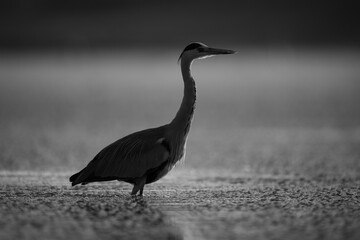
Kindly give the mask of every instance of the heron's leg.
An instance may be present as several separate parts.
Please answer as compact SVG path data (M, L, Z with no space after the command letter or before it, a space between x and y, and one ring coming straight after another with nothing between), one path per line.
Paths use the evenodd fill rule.
M132 190L131 195L136 195L139 190L139 186L136 184L134 184L134 186Z
M139 190L140 190L140 194L138 195L142 196L143 192L144 184L145 186L146 178L144 177L138 179L137 180L136 178L134 186L132 190L131 195L136 195Z
M145 183L144 181L144 184L141 186L139 196L143 196L143 191Z

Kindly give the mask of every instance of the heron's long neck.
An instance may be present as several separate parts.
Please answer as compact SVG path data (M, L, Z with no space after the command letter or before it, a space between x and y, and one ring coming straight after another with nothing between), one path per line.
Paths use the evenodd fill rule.
M188 133L194 112L196 99L196 88L195 83L190 71L191 62L186 59L181 59L181 68L184 84L184 94L181 105L175 117L171 123L177 129L183 129L185 136Z

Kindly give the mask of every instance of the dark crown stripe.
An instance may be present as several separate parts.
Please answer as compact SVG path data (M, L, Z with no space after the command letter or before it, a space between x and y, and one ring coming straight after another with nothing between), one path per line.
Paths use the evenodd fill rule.
M183 52L190 50L195 49L202 46L201 44L197 43L192 43L190 44L186 47L185 48Z
M192 43L185 47L185 48L182 53L181 53L179 58L178 60L179 62L184 52L195 49L201 47L205 46L204 45L200 43L194 42Z

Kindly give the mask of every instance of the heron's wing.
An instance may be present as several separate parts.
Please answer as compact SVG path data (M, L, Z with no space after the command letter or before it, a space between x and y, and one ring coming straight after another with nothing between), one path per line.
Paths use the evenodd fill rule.
M94 175L100 177L134 178L143 176L148 170L159 166L163 163L168 160L169 154L169 149L164 146L163 142L163 138L159 128L142 131L132 134L115 142L102 150L93 160L96 166L95 168Z

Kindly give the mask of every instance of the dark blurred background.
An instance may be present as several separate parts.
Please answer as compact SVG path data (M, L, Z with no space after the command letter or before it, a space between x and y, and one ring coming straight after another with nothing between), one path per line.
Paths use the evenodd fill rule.
M184 0L180 1L139 1L97 0L81 1L59 0L48 1L44 0L12 0L1 2L0 11L0 27L1 31L0 48L4 50L35 49L77 49L146 47L163 49L167 47L178 47L195 40L206 40L214 44L223 43L250 47L289 46L305 46L326 47L331 46L358 47L360 43L359 16L355 1L267 1L263 0L247 1L225 1L217 2Z
M176 113L182 97L182 81L177 60L183 48L190 42L199 41L211 46L236 50L239 54L207 59L193 65L193 71L198 87L197 111L188 143L187 163L183 166L191 168L219 168L232 169L242 173L287 174L358 174L360 170L360 67L360 34L358 9L352 1L127 1L12 0L0 2L0 170L31 170L80 169L104 146L131 132L168 123Z

